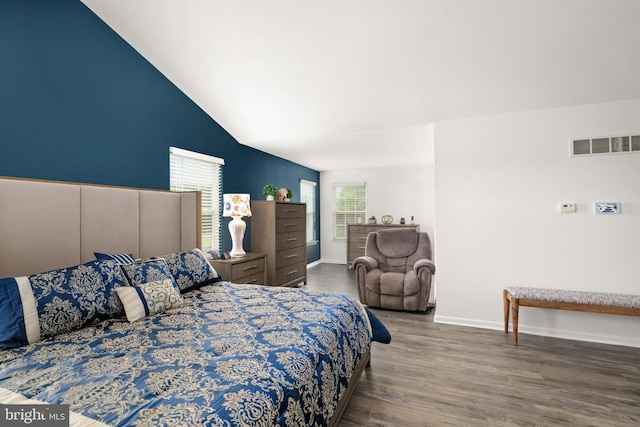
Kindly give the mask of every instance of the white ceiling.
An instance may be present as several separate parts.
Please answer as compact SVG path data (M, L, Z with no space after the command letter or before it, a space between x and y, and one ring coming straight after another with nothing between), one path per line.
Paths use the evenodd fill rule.
M433 161L433 123L454 118L640 98L640 1L631 0L168 0L81 0L241 143L321 171L351 168L427 164Z

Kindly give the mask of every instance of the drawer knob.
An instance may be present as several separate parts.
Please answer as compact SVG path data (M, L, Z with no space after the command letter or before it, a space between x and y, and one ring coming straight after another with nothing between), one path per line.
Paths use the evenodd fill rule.
M298 272L297 268L296 270L291 271L286 273L287 275L288 276L294 274Z
M294 258L298 256L298 254L291 254L293 255L289 255L285 258L289 259Z
M298 240L297 236L296 238L290 238L286 240L289 242Z
M244 267L243 270L244 271L250 270L258 268L258 265L251 265L253 266Z

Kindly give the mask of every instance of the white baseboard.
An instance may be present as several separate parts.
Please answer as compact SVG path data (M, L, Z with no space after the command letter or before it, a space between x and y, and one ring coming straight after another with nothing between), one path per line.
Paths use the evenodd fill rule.
M346 265L346 262L343 260L332 260L322 259L318 262L322 263L333 264L341 264Z
M609 334L605 335L580 332L576 331L536 327L520 324L518 326L519 334L527 334L557 338L590 342L640 348L640 338L634 338ZM436 313L434 317L434 322L438 323L472 327L487 329L504 331L504 324L501 322L494 322L480 321L472 319L444 316L440 316ZM519 335L519 344L523 340ZM510 323L510 332L512 325Z
M322 263L322 261L320 260L316 260L318 261L315 261L311 263L307 264L307 268L309 268L313 267Z

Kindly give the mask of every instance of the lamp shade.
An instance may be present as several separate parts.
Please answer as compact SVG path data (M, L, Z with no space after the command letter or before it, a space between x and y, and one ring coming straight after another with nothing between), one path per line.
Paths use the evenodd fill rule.
M250 194L223 194L223 217L251 217L250 202Z

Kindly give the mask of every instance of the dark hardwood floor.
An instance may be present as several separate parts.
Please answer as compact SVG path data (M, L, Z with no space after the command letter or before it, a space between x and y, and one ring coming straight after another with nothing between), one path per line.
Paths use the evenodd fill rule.
M512 336L498 331L433 323L433 314L428 315L373 309L374 313L383 321L392 334L392 342L388 345L373 342L371 365L365 370L341 422L341 427L364 426L624 426L640 425L640 349L521 334L519 347L512 346ZM309 269L307 288L347 294L357 299L354 272L344 265L320 264Z

